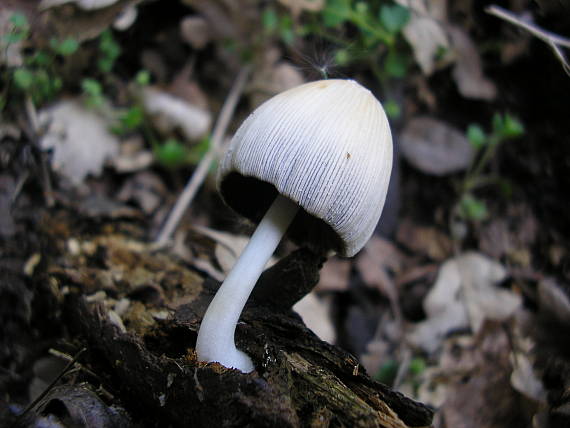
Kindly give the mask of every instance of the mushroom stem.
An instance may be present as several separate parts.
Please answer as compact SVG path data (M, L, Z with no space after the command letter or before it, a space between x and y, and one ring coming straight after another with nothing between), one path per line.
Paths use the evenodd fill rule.
M227 367L236 368L244 372L250 372L254 370L254 366L249 356L235 347L234 335L237 322L246 302L263 270L299 209L298 204L279 194L259 224L243 252L221 286L207 309L202 321L197 338L196 350L199 361L218 362Z

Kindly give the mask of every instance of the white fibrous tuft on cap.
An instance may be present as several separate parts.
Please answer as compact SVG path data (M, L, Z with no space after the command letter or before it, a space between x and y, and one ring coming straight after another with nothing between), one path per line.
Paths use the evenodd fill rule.
M370 92L355 81L334 79L311 82L281 93L267 101L254 111L237 131L225 156L220 165L218 180L221 193L227 203L238 212L255 220L259 212L265 211L271 202L263 187L249 185L258 181L273 185L278 192L299 204L308 214L323 221L337 236L330 246L343 256L353 256L363 247L372 234L381 214L387 191L392 164L392 140L389 125L382 106ZM314 235L309 228L320 227L318 222L303 225L303 219L298 217L288 231L299 242Z

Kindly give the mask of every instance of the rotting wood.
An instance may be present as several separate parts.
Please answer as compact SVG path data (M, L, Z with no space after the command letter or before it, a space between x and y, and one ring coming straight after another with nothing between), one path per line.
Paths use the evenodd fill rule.
M282 280L306 282L300 286L305 290L289 300L298 299L314 285L322 258L302 250L292 254L266 275L253 302L246 307L236 331L236 342L255 362L257 370L249 375L215 364L207 364L196 361L194 346L201 318L219 283L210 278L199 281L189 265L165 253L158 253L111 230L119 230L119 226L102 227L106 235L74 238L80 242L81 254L60 254L59 263L48 267L52 280L61 288L69 288L64 311L69 327L87 347L86 358L91 369L105 382L103 386L122 402L133 415L151 425L194 426L242 426L317 427L334 426L399 428L431 426L432 410L370 379L353 356L317 338L293 311L279 306L277 298L263 303L271 284L283 287ZM146 313L142 326L130 317L123 328L112 322L109 312L121 298L140 299L140 295L132 292L146 286L152 292L143 298L144 307L155 318L150 324ZM94 293L98 287L113 299L86 298L85 292ZM178 284L176 278L195 284L193 291L188 289L193 284ZM156 316L164 309L171 316ZM57 246L61 249L70 247L61 241ZM184 292L193 297L184 303ZM156 287L162 290L154 296ZM140 310L141 301L135 305Z

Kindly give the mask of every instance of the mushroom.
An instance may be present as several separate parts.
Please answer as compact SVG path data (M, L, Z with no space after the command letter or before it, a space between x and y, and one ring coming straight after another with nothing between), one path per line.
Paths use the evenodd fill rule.
M225 203L240 214L259 224L250 241L214 297L203 318L197 338L196 350L199 361L214 362L246 372L255 370L251 358L235 346L234 335L237 322L246 302L265 266L285 233L294 241L320 252L332 250L342 256L351 257L363 247L372 234L381 214L387 191L392 163L392 142L390 128L382 106L370 92L353 80L332 79L307 83L274 96L259 107L247 118L235 134L218 170L218 188Z

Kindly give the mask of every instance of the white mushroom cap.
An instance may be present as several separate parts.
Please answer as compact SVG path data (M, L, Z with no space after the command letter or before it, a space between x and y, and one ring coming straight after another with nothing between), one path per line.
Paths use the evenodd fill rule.
M290 227L288 234L293 240L326 249L332 249L345 256L352 256L362 248L372 234L381 214L387 191L392 164L392 140L389 125L382 106L370 92L355 81L334 79L311 82L278 94L257 108L238 129L220 166L218 174L218 185L225 202L239 213L257 222L270 206L278 192L299 204L302 208Z

